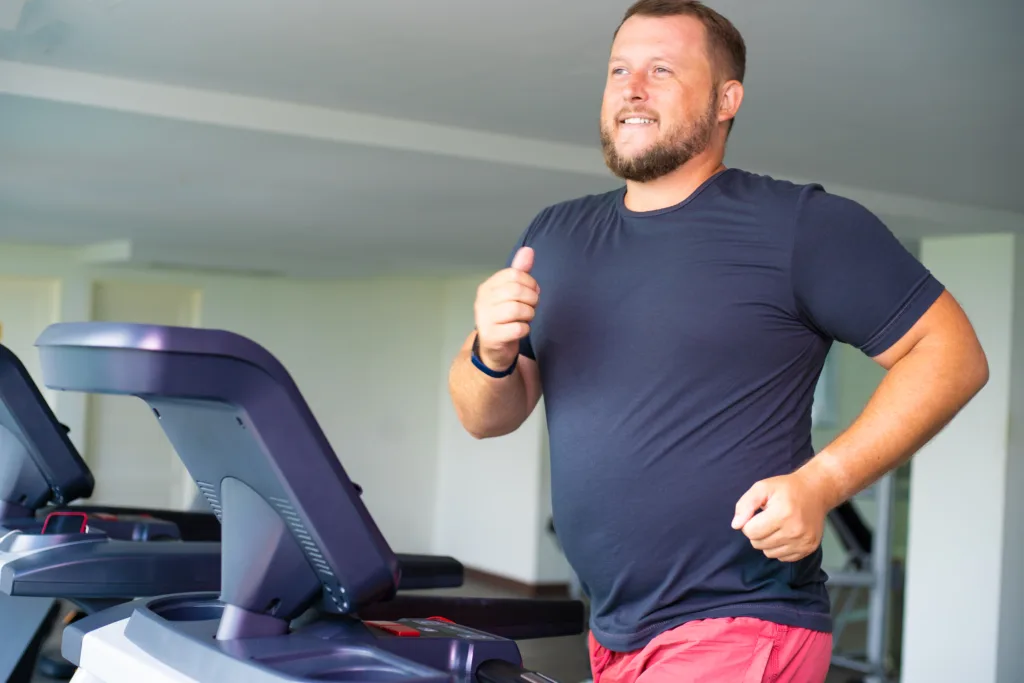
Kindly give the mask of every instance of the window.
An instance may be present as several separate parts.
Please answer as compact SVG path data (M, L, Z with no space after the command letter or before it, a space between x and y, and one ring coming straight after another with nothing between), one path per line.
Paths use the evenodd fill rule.
M812 410L812 429L832 429L838 427L838 406L837 377L837 350L834 346L827 355L819 380L815 387Z

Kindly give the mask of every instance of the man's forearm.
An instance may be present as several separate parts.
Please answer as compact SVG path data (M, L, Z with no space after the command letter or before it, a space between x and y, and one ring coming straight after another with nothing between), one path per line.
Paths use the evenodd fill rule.
M889 471L903 464L950 422L960 410L987 382L988 372L984 356L972 348L960 349L954 344L932 344L922 343L893 365L856 421L831 443L800 469L823 495L829 510L870 486Z
M476 438L486 438L504 435L516 430L529 415L528 399L524 380L518 368L512 375L501 378L489 377L472 365L469 349L463 348L455 358L449 373L449 390L458 418L466 430Z

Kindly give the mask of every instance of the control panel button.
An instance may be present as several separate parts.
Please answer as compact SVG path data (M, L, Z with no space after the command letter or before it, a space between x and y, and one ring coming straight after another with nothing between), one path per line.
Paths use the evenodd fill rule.
M387 621L364 621L365 624L392 634L399 637L417 637L421 635L419 631L403 624Z

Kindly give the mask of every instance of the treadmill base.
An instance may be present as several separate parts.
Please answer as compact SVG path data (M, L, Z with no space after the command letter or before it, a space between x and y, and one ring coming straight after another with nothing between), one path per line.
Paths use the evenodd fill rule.
M124 631L129 619L124 619L89 632L83 638L79 668L70 683L137 683L141 681L148 683L201 683L176 671L149 655L124 636Z

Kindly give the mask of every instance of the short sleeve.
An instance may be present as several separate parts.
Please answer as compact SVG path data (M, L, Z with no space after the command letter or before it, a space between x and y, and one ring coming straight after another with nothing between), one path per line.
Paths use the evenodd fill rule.
M792 257L792 282L796 304L805 321L824 335L855 347L872 357L885 351L908 331L944 291L944 287L921 262L907 250L877 216L856 202L824 191L820 186L810 186L803 191L797 216Z
M530 239L536 228L546 217L549 213L550 207L537 214L526 229L522 233L508 254L504 266L506 268L510 267L514 257L520 248L530 245ZM529 334L520 340L520 355L524 356L532 360L536 360L535 354L532 345L531 337Z

